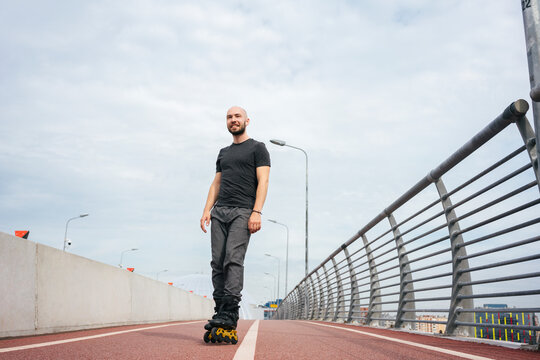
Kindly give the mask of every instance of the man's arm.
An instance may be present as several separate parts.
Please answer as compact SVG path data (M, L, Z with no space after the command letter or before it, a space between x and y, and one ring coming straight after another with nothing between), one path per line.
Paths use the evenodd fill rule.
M261 229L261 214L257 212L261 212L266 198L268 188L270 167L268 166L261 166L256 168L256 172L258 183L256 194L256 198L253 210L255 210L251 215L248 224L249 231L253 234Z
M210 212L217 200L220 188L221 178L221 172L217 172L213 181L210 187L206 203L201 220L200 221L200 226L203 232L207 232L206 228L210 223L211 216Z

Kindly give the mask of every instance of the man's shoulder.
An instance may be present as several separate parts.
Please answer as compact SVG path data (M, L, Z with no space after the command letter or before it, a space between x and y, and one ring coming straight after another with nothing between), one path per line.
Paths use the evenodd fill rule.
M254 141L253 142L253 147L266 147L264 142L258 141L252 138L250 140Z
M230 145L225 147L224 147L220 149L219 154L221 154L225 152L230 149Z

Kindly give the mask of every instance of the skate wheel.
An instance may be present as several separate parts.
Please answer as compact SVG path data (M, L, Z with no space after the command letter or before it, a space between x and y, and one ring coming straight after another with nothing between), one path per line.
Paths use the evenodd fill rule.
M222 339L219 333L219 328L213 328L211 331L211 339L220 343L222 342Z
M211 340L210 335L210 331L208 331L203 335L203 339L205 343L209 343Z
M238 340L236 338L232 338L231 341L232 344L234 345L238 343Z

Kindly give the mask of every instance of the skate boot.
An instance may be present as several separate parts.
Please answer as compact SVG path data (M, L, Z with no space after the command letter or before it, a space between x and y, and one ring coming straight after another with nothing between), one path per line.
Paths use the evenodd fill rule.
M215 303L214 312L214 314L210 320L204 325L204 329L206 330L205 334L203 335L203 339L205 343L209 343L210 342L214 343L216 342L216 338L211 336L211 331L214 326L213 323L214 321L218 316L220 312L221 308L223 304L221 299L214 299Z
M222 300L220 299L214 299L215 303L214 311L214 315L211 317L213 318L207 321L209 322L204 325L204 329L211 332L212 326L213 328L212 323L217 317L219 313L220 309L222 305Z
M211 342L214 338L218 342L223 342L235 344L238 342L238 337L236 329L239 316L238 313L239 308L237 299L231 297L224 297L223 301L222 310L212 322L213 326L208 337Z

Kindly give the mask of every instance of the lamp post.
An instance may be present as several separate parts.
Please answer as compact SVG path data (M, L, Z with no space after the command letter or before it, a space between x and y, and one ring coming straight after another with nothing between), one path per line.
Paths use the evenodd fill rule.
M264 286L264 289L268 289L268 290L270 294L269 298L271 302L272 294L272 288L271 290L268 286Z
M166 269L162 270L158 272L157 272L156 276L156 280L159 281L159 274L163 272L167 272L168 270L169 269Z
M529 1L521 1L523 18L525 33L529 75L530 87L531 88L530 95L532 102L533 116L536 139L537 160L540 161L540 51L538 47L540 40L540 19L538 15L539 6L540 6L539 0L531 0ZM539 171L537 166L536 172Z
M275 145L282 146L287 146L301 151L304 153L306 160L306 193L305 198L306 202L305 211L305 268L305 276L309 275L308 274L308 156L306 152L302 149L298 147L293 146L286 144L286 142L282 140L273 139L269 141Z
M273 274L266 272L263 274L271 276L274 278L274 295L272 296L276 297L276 278Z
M264 255L275 259L278 261L278 269L277 286L277 298L275 299L279 299L280 298L279 294L280 295L280 259L277 257L270 254L266 254Z
M121 252L121 256L119 266L121 269L122 267L123 254L126 252L139 250L137 249L139 248L133 248L131 249L125 250Z
M285 296L289 293L287 292L288 286L288 261L289 241L289 231L288 226L282 223L275 221L277 220L268 219L268 221L285 227L286 229L287 238L286 243L286 265L285 284L285 292L284 296Z
M90 214L86 213L75 217L68 219L66 223L65 235L64 240L63 251L65 251L66 250L67 236L68 225L70 221L76 219L85 217L89 215Z

